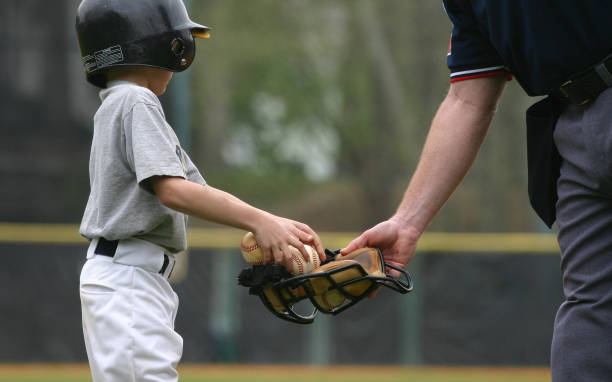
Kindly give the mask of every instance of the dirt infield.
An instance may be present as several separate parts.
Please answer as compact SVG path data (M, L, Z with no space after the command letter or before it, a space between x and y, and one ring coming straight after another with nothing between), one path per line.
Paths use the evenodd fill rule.
M394 381L439 382L519 381L529 382L550 381L549 368L479 367L431 367L381 366L359 366L353 365L335 366L272 365L234 364L183 364L179 369L182 381L304 381L365 381L388 382ZM17 381L90 381L88 367L84 364L0 364L0 382Z

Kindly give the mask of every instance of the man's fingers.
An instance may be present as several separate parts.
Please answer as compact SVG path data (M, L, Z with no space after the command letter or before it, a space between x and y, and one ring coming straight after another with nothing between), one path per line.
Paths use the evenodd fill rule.
M402 273L393 268L389 267L385 267L385 271L392 276L396 278L401 278L402 274ZM404 269L406 268L407 264L402 264L396 261L389 260L387 263L396 267Z
M378 286L378 287L368 294L368 298L373 299L376 295L380 289L380 286Z
M345 248L341 249L340 253L344 255L353 251L357 249L365 247L367 242L365 238L365 233L350 242Z

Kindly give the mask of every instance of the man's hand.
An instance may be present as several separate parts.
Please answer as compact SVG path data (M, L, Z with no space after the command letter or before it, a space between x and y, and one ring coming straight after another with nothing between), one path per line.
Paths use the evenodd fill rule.
M395 266L405 268L413 257L418 239L429 223L459 184L468 171L476 156L494 115L506 81L505 76L493 76L457 82L452 84L433 121L416 170L395 215L391 218L366 231L360 236L352 241L341 253L347 253L360 247L378 247L382 252L386 262Z
M382 252L385 262L398 267L405 268L412 259L415 252L418 239L422 234L412 227L401 223L399 220L392 218L382 222L361 234L361 235L349 243L347 247L341 250L341 254L346 254L362 247L374 247L379 248ZM393 276L399 276L398 272L392 271Z

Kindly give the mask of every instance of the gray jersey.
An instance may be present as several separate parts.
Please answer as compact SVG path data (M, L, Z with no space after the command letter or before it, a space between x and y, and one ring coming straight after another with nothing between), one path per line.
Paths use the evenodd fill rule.
M149 89L124 81L109 82L109 87L100 92L102 103L94 117L94 131L89 164L91 191L80 228L80 234L89 239L100 237L110 240L136 237L164 247L173 253L186 249L186 224L187 216L164 206L153 192L149 181L152 176L178 176L202 185L205 181L186 153L182 149L175 133L165 120L164 113L158 98Z

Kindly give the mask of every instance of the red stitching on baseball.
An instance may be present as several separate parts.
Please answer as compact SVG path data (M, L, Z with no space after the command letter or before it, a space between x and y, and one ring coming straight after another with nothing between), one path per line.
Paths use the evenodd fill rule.
M296 262L298 266L298 273L296 274L302 274L304 273L303 264L295 254L291 253L291 256L294 262Z
M242 242L241 244L241 248L246 251L251 251L256 249L259 248L259 245L256 243L249 247L245 246Z

